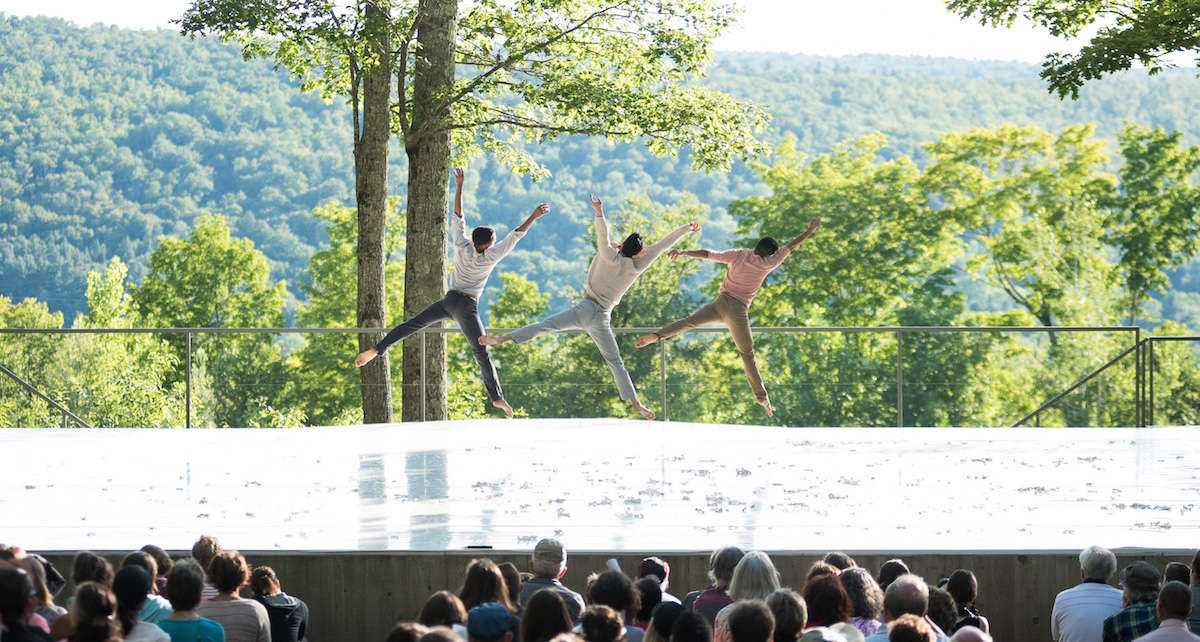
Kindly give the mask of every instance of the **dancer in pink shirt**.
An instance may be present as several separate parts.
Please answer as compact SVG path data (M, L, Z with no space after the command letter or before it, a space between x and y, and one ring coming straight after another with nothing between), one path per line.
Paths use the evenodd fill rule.
M773 416L773 409L764 386L756 363L748 314L748 309L767 275L781 264L794 249L815 232L821 221L818 217L812 221L806 230L780 250L777 239L768 236L760 240L754 249L732 249L718 252L706 249L694 250L673 250L668 254L672 258L683 256L705 259L727 264L727 272L716 300L698 310L690 316L667 325L653 333L640 337L634 345L640 348L708 323L723 322L729 328L742 361L747 378L758 403L763 406L769 416Z

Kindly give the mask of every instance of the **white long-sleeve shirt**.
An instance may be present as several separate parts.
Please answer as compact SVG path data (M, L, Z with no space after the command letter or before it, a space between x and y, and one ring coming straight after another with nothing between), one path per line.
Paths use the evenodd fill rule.
M624 256L610 245L606 217L595 217L598 251L589 267L585 291L605 309L610 310L618 304L625 293L642 273L663 253L691 230L686 226L680 227L655 244L645 246L641 254L636 260Z
M466 230L463 217L456 214L452 216L452 236L454 244L454 268L449 277L449 288L477 298L482 294L491 273L500 260L510 252L525 233L514 229L503 239L481 253L476 250L471 238Z

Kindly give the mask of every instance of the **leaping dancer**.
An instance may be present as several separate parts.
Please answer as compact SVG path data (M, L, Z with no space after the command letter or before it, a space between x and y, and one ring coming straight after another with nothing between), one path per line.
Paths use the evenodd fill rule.
M543 320L498 337L482 336L479 341L485 345L497 345L510 341L520 344L544 334L582 329L592 338L611 370L621 398L630 402L633 410L647 419L654 419L655 413L640 403L630 376L625 367L610 325L611 311L637 279L658 257L688 233L699 231L700 227L695 222L679 227L657 243L645 247L642 234L632 233L621 244L610 244L607 220L604 215L601 200L591 194L590 201L594 210L598 250L588 270L584 299L572 308L552 315Z
M540 204L526 220L497 244L494 228L481 226L474 229L469 237L466 233L462 207L462 191L466 176L463 169L457 167L454 171L456 186L452 232L454 247L454 269L450 276L448 292L442 299L432 304L417 315L391 330L375 347L358 354L354 365L361 367L399 341L432 324L453 318L465 336L480 367L482 378L493 406L502 409L509 419L514 415L511 405L505 400L486 346L479 341L484 329L478 310L478 298L482 294L489 276L499 261L511 251L536 220L550 212L550 206L545 203Z
M728 265L726 276L720 287L717 299L686 318L670 323L657 331L639 338L634 346L640 348L703 325L720 321L728 327L743 364L746 376L758 404L763 406L769 416L773 416L773 410L756 363L748 314L748 309L767 275L781 264L789 254L817 229L821 221L818 217L812 221L806 230L780 250L777 240L769 236L762 238L753 249L733 249L718 252L706 249L692 250L671 250L670 257L684 256L711 260Z

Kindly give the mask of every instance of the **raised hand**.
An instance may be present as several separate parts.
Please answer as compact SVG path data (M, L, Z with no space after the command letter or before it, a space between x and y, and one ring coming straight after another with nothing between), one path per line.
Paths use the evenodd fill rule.
M542 203L534 209L533 213L531 214L531 218L538 219L550 212L550 208L548 203Z
M700 231L700 226L697 222L693 221L688 224L692 233Z
M453 169L456 186L460 187L464 184L465 180L465 173L463 168L455 168Z
M673 249L668 252L668 256L670 259L674 259L678 257L681 253L681 251L676 249Z
M594 194L590 194L590 201L597 215L601 215L603 212L603 205L601 199L597 198Z
M808 229L810 232L816 230L819 226L822 220L818 217L813 219L810 223Z

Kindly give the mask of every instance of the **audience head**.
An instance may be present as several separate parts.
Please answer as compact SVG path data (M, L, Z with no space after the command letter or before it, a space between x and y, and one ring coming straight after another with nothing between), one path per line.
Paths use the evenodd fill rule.
M434 627L426 628L424 633L418 638L417 642L468 642L461 638L459 634L452 630L451 628L438 626Z
M622 242L620 252L624 257L632 258L641 252L644 246L644 237L639 233L632 233Z
M822 625L827 625L848 620L852 613L853 606L849 596L836 575L819 575L807 581L801 592L807 606L809 622Z
M39 607L46 606L53 606L54 602L53 598L46 583L46 573L45 568L41 562L35 558L31 557L25 557L20 559L14 560L13 564L19 568L23 569L27 572L35 594L34 600Z
M631 607L637 599L636 590L631 580L623 574L617 571L607 571L598 575L588 590L589 603L607 606L622 614Z
M842 552L828 552L822 561L835 567L841 571L857 566L855 560L848 555Z
M973 626L965 626L956 632L949 638L950 642L993 642L993 638L987 633Z
M1194 581L1200 584L1200 549L1195 554L1191 563L1191 575Z
M710 569L707 576L714 587L723 590L728 590L736 567L745 554L742 550L736 547L724 547L713 552L710 558Z
M165 578L169 573L173 565L173 561L170 556L165 550L157 546L148 544L142 547L140 550L149 554L154 558L158 575L157 577Z
M960 608L969 606L976 601L978 592L978 586L977 579L971 571L960 569L951 574L945 588L954 598L956 603Z
M1159 622L1169 619L1176 619L1187 620L1192 614L1194 609L1191 590L1187 585L1179 581L1170 581L1163 586L1158 596L1157 609L1157 617Z
M498 566L491 559L475 559L468 565L464 577L464 581L458 595L468 611L478 605L489 602L499 603L511 612L513 607L508 597L508 591L502 574Z
M952 595L944 588L930 588L929 592L927 616L940 628L944 631L952 631L958 619L958 607Z
M1185 564L1177 562L1170 562L1167 566L1163 575L1163 583L1174 581L1181 582L1186 585L1190 584L1190 579L1191 575L1189 567Z
M936 642L935 633L925 618L910 614L906 614L891 622L888 628L888 642Z
M24 569L0 563L0 620L7 626L23 624L31 605L31 595L33 588L29 575Z
M194 610L199 605L203 593L205 578L205 571L193 560L183 560L174 565L168 577L166 596L175 612Z
M141 610L149 595L153 590L153 582L151 574L138 565L128 565L119 570L115 575L112 589L117 601L117 617L121 626L122 635L127 636L139 620Z
M1154 602L1158 596L1160 576L1156 568L1147 562L1143 561L1136 561L1126 567L1122 570L1120 583L1122 587L1124 597L1130 605L1145 602Z
M766 600L766 604L771 611L775 621L774 642L795 642L807 625L808 617L806 603L802 597L790 589L783 588L772 593Z
M656 557L648 557L643 559L639 565L637 577L639 580L651 575L657 579L663 592L669 591L669 580L670 568L668 563L660 558Z
M878 620L882 616L883 598L883 592L874 578L866 569L856 566L845 569L839 574L838 578L850 598L852 606L851 615L865 619Z
M635 622L639 624L650 621L651 614L655 608L661 603L663 593L657 578L653 577L644 577L636 582L635 586L639 594L639 600L640 608L635 617Z
M194 560L207 572L208 566L216 556L223 552L223 550L217 538L207 535L202 535L193 546L191 550L191 554Z
M401 621L396 623L396 625L389 634L385 642L417 642L428 630L425 626L414 623Z
M256 596L268 596L275 595L279 592L280 584L275 572L271 567L265 566L260 566L253 569L250 574L249 585L252 593Z
M1117 569L1117 557L1109 550L1099 546L1093 545L1082 551L1079 556L1081 575L1084 580L1092 580L1104 582L1108 582Z
M713 642L713 629L705 617L694 611L688 610L681 613L676 620L670 635L670 642Z
M508 607L502 604L494 602L484 602L468 610L467 627L471 642L495 642L510 641L512 636L509 623L510 611Z
M538 542L534 549L529 566L530 571L534 577L542 578L557 579L561 578L567 569L567 553L559 540L547 538Z
M78 586L70 613L74 632L68 639L72 642L119 642L122 638L116 617L117 601L111 587L100 583L88 581Z
M924 617L928 609L929 587L921 577L910 573L899 576L888 586L884 593L884 607L885 619L890 621L907 614Z
M818 576L827 575L838 576L841 571L835 566L823 561L816 561L811 565L806 577L806 581Z
M541 589L533 594L525 604L520 627L520 642L547 642L562 633L570 632L574 626L562 597L556 591Z
M593 604L584 611L581 617L581 628L586 642L623 642L626 638L625 629L621 615L611 607L601 604Z
M671 602L662 602L652 611L650 623L647 627L645 639L649 642L659 641L664 642L669 640L674 626L679 616L684 610L682 604Z
M885 562L881 565L878 577L878 582L882 590L886 590L889 585L897 578L902 575L910 574L910 571L906 564L900 559L892 559Z
M510 562L505 562L498 565L505 583L508 593L509 603L514 606L519 604L523 585L520 572L514 564Z
M250 574L249 568L245 559L237 550L222 551L212 559L208 567L207 580L212 585L222 594L236 594L240 588L248 583Z
M778 241L774 238L770 236L764 236L756 245L755 250L755 254L761 257L768 257L772 256L778 251L779 245Z
M773 614L764 601L756 599L738 601L733 604L727 620L730 637L733 642L772 642L775 624Z
M428 627L437 626L451 626L455 624L465 625L468 618L468 613L463 603L458 596L448 591L438 591L429 597L424 604L417 618L417 623Z
M152 578L157 577L158 573L157 563L153 556L146 552L140 550L129 553L122 561L121 566L122 569L130 566L136 566L141 568L147 572Z
M79 585L85 582L95 582L107 586L111 586L113 580L114 572L111 564L108 560L89 551L80 551L74 557L72 578L75 584Z
M810 628L799 638L799 642L862 642L864 638L861 633L851 625L844 623L839 623L828 627L820 626Z
M779 574L768 555L761 551L753 551L744 555L735 567L729 588L730 597L734 600L757 599L762 600L781 587Z

